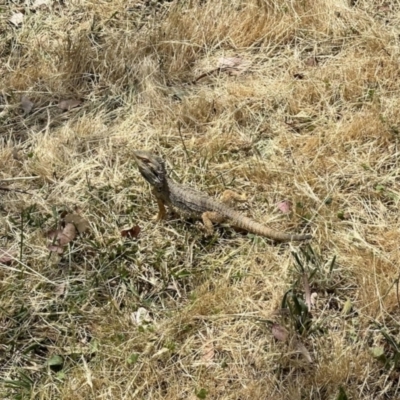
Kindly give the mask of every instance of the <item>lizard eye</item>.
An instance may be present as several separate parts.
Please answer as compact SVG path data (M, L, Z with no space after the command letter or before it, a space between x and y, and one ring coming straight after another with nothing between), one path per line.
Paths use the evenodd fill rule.
M141 161L146 164L150 164L151 162L149 159L145 158L140 158Z

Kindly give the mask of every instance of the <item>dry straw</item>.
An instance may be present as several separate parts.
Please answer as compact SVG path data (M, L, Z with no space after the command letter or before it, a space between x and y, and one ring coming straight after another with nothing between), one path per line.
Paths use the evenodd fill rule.
M0 190L0 398L38 399L358 399L399 398L399 303L397 293L399 249L399 55L399 2L311 0L299 1L104 1L16 1L0 8L0 186L11 190ZM316 235L309 248L277 244L221 226L211 239L205 239L196 225L173 216L159 225L151 221L157 207L131 159L133 149L149 149L165 157L173 178L217 196L227 188L248 194L242 212L281 231L295 231L306 227ZM79 214L90 224L90 231L75 236L57 253L49 251L48 231L63 228L65 213ZM123 238L120 231L137 233Z

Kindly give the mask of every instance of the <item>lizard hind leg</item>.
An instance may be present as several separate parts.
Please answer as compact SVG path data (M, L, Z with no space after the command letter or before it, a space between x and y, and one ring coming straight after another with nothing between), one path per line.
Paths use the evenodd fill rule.
M220 223L224 222L226 218L216 212L209 211L202 213L202 219L206 236L210 236L214 233L213 223Z
M222 203L231 206L236 202L246 202L247 200L246 195L242 194L243 195L239 194L238 193L228 189L224 191L220 199Z

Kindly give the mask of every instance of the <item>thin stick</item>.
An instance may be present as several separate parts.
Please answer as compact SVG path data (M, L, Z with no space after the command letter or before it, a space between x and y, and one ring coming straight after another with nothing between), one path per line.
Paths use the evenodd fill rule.
M179 133L182 143L184 150L188 159L189 159L189 155L181 132L181 124L178 120L178 129Z
M197 77L196 79L189 83L194 84L196 84L198 81L207 76L210 76L219 72L221 72L225 70L227 68L222 67L218 67L208 72L206 72Z
M31 176L29 177L17 177L2 179L0 179L0 182L14 181L21 180L32 180L41 178L38 176Z
M20 250L20 262L22 263L23 250L24 238L24 221L23 216L24 218L23 210L21 213L21 233Z
M2 187L0 187L0 190L12 192L14 191L15 192L26 194L32 195L31 194L31 193L21 190L17 189Z

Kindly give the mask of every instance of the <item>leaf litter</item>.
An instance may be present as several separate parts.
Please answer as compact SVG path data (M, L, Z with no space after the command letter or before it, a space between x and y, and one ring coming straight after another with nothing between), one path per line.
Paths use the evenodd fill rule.
M282 201L277 204L277 208L283 213L290 213L292 205L290 201L286 200L285 200L283 201Z
M62 224L66 224L62 229L53 230L47 233L47 238L53 242L47 246L50 251L60 254L63 254L65 246L75 239L78 233L82 234L87 231L90 227L89 222L80 215L73 213L64 213L60 216L63 218Z
M28 97L24 96L21 99L21 107L24 112L24 115L26 115L30 113L34 105L34 104Z
M0 248L0 263L5 264L9 264L14 260L16 252L15 250Z
M24 14L23 14L20 12L16 12L9 18L9 22L16 27L18 27L23 24L24 18Z
M121 236L127 238L132 238L136 239L139 236L141 229L138 225L136 225L130 228L124 229L120 231Z
M232 76L238 76L242 74L250 68L250 62L238 56L233 57L220 57L218 61L217 67L209 71L202 74L195 79L192 83L193 84L197 83L198 81L207 76L210 76L220 72L225 72Z
M280 341L287 341L288 337L288 332L282 325L275 323L272 326L272 333L275 338L276 339Z
M59 102L58 106L60 109L64 111L68 111L81 105L82 103L82 101L78 99L66 99L68 100L63 100Z

